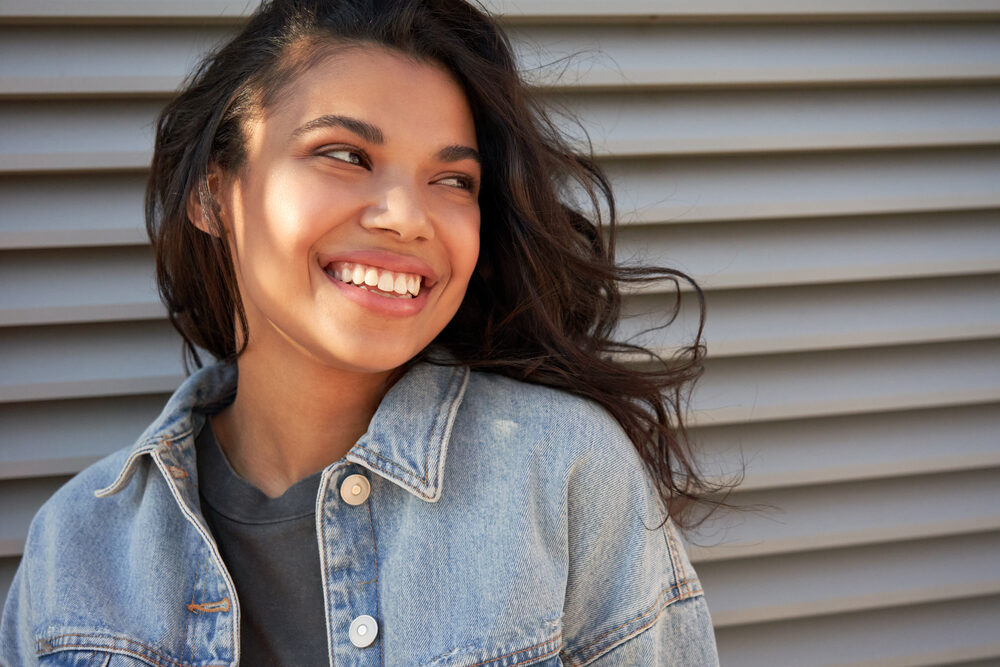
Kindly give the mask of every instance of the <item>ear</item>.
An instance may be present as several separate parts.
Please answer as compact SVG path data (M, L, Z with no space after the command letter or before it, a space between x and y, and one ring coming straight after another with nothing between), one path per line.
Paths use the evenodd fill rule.
M218 167L213 165L209 170L203 182L199 182L189 193L186 208L187 215L191 223L200 230L210 235L217 237L223 237L228 229L224 214L224 210L217 198L221 189L222 176ZM207 188L206 196L202 196L203 191ZM206 210L207 206L215 210Z

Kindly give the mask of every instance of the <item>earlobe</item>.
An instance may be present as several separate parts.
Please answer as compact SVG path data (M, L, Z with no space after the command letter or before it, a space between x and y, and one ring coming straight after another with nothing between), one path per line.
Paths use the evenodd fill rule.
M191 223L201 231L218 238L225 236L226 228L223 211L216 198L216 194L220 191L219 187L221 178L217 168L213 167L208 173L204 181L200 181L189 193L186 208L187 215Z

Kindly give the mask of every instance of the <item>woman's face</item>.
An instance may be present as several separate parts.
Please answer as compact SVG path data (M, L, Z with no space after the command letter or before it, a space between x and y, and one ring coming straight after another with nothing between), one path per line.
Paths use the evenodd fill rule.
M247 127L247 158L243 172L223 182L220 202L250 331L247 354L269 351L300 353L321 364L349 371L383 372L400 366L431 342L452 318L461 303L478 257L480 216L478 202L480 171L474 122L463 91L445 70L378 47L349 47L316 64L288 86L274 106Z

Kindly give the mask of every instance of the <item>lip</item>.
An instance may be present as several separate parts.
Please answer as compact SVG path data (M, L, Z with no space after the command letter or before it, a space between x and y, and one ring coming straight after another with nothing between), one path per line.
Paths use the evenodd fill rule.
M427 263L414 257L381 251L367 250L349 252L333 255L324 255L319 258L320 269L325 277L347 298L359 305L378 314L393 317L408 317L418 314L427 304L429 293L438 280L437 274ZM342 281L326 272L326 267L335 262L348 262L379 267L390 271L420 275L424 279L419 293L415 298L398 298L386 297Z
M423 278L421 290L432 288L438 281L438 275L428 263L414 256L401 254L380 250L356 250L342 253L319 256L320 269L324 269L332 263L337 262L346 262L369 265L395 272L419 275Z

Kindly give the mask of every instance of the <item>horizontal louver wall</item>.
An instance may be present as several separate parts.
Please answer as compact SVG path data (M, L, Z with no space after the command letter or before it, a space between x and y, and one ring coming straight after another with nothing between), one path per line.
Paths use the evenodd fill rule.
M1000 2L979 0L767 1L558 1L500 3L532 80L582 121L616 185L627 222L620 253L682 268L706 287L709 310L707 372L695 395L695 431L712 471L731 472L744 460L747 480L733 499L759 510L718 517L693 538L692 554L706 585L724 665L985 665L1000 662L1000 146ZM240 24L240 2L7 0L0 5L0 512L0 595L7 590L33 512L71 473L135 438L182 377L178 341L166 323L151 282L150 253L142 230L141 199L154 116L203 50ZM630 296L623 333L638 333L671 303L667 288L653 284ZM645 335L646 342L669 350L693 324L689 307L673 330Z

